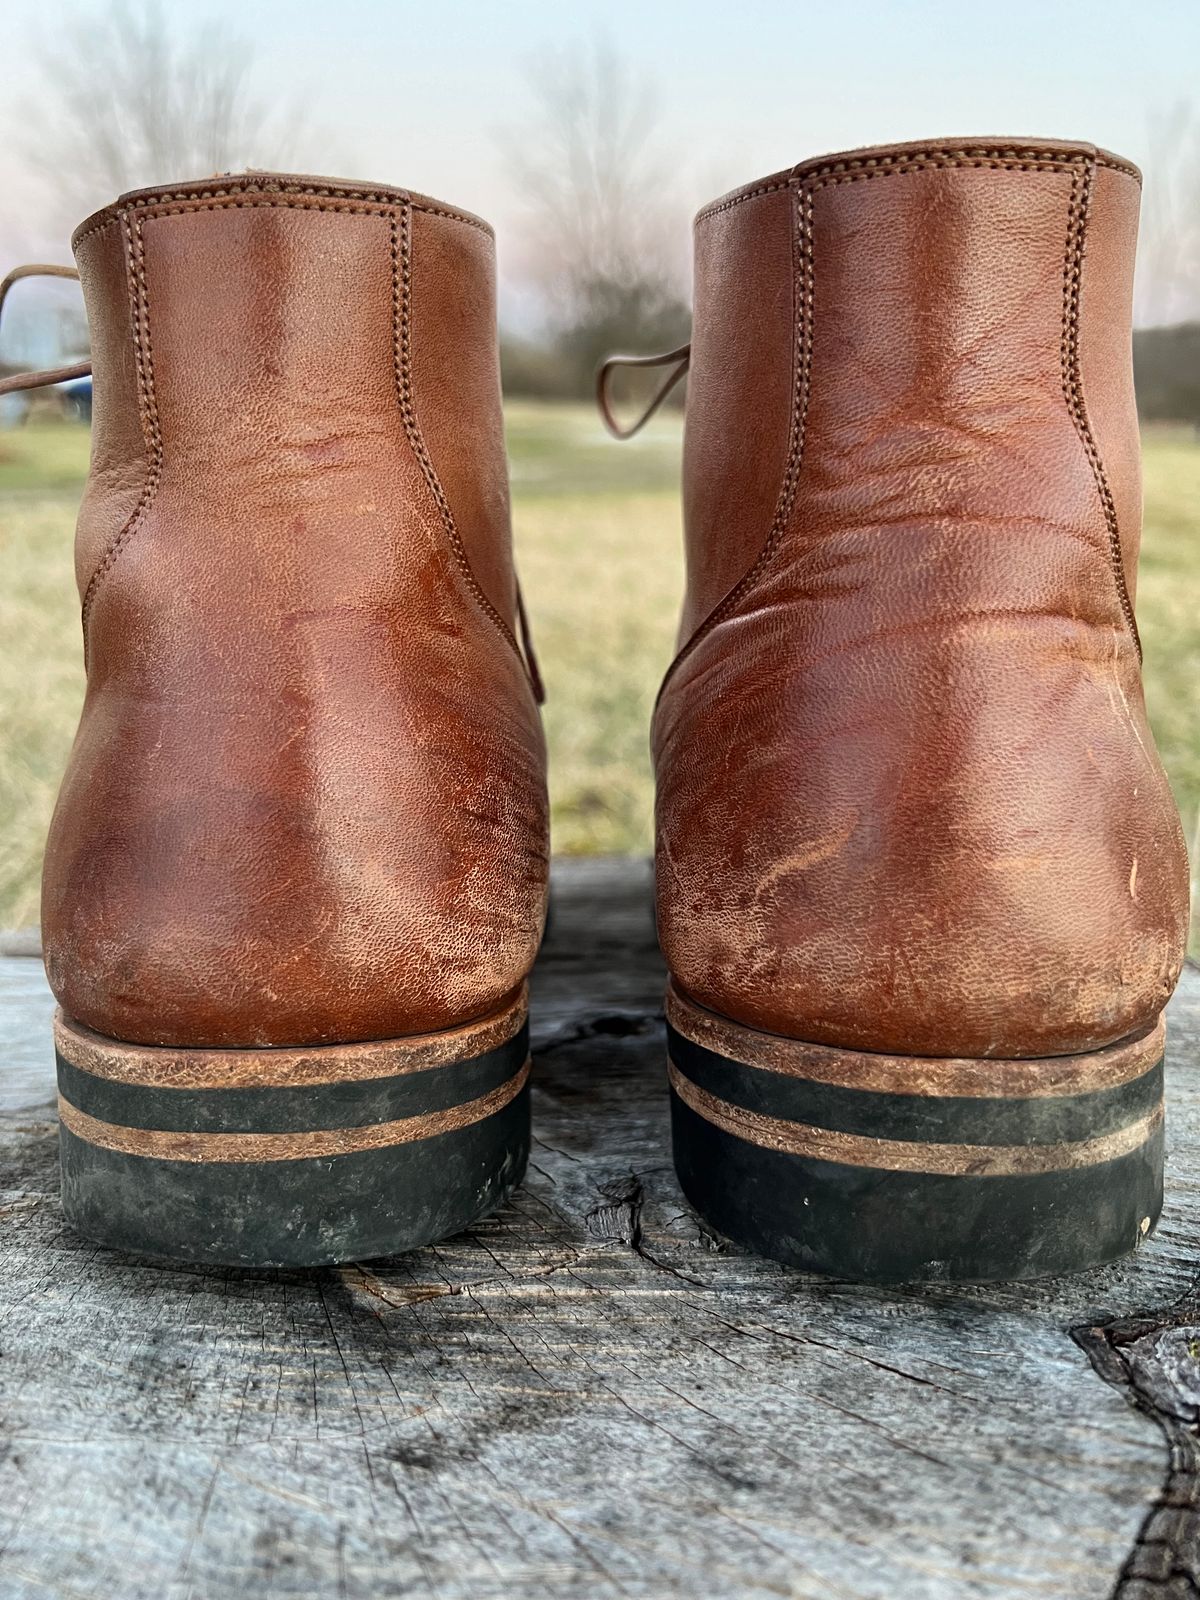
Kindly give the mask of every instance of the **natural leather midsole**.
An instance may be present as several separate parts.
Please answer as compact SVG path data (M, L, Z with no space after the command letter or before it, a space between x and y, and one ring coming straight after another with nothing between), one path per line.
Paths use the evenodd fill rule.
M528 1008L525 986L503 1009L484 1019L445 1030L387 1040L308 1046L275 1046L220 1048L145 1045L116 1040L97 1033L59 1010L54 1021L56 1050L74 1065L93 1076L164 1088L219 1089L337 1083L395 1076L477 1056L509 1042L525 1024Z

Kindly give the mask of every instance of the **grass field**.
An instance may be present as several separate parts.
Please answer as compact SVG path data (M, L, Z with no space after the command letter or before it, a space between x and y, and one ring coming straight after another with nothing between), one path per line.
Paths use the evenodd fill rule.
M551 754L554 848L565 853L645 853L650 849L652 792L646 733L654 694L671 652L682 574L677 486L679 422L664 417L624 448L607 441L589 408L515 404L508 414L518 561L549 693L546 721ZM0 814L0 927L34 921L42 840L78 710L82 687L77 603L72 576L72 528L87 461L87 432L76 425L37 420L0 438ZM1146 439L1146 517L1139 600L1151 718L1195 854L1200 814L1200 446L1183 434L1163 433Z

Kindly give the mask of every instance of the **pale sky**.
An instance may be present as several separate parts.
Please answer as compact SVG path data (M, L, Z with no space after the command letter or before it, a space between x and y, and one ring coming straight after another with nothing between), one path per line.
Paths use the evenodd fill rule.
M504 233L520 207L495 141L498 127L520 120L529 103L528 62L547 48L598 34L645 65L661 104L660 144L672 156L677 194L690 208L728 188L813 155L865 143L948 135L1080 137L1107 146L1153 170L1152 118L1184 100L1200 100L1200 0L1006 0L1003 6L951 0L802 0L793 4L754 0L579 0L493 0L167 0L174 16L223 18L255 45L255 87L269 95L301 96L312 121L294 165L323 175L362 177L413 188L484 214ZM34 85L34 39L72 10L96 10L95 0L0 0L0 132L0 245L5 261L43 248L66 260L66 240L51 239L46 219L52 211L43 180L32 181L14 150L16 111Z

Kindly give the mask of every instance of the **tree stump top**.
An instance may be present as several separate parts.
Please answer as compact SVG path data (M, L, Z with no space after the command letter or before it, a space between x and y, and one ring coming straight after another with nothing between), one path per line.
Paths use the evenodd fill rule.
M662 983L644 863L575 860L556 866L554 923L533 984L535 1151L527 1182L500 1214L436 1248L332 1270L263 1273L164 1267L94 1247L67 1231L59 1215L49 998L39 964L24 954L0 959L5 1071L0 1082L0 1588L7 1600L57 1596L158 1600L319 1596L554 1597L949 1597L1195 1595L1199 1581L1200 1304L1194 1287L1200 1232L1200 974L1189 969L1171 1008L1168 1053L1168 1201L1158 1233L1129 1262L1071 1279L1022 1286L881 1290L819 1279L739 1254L701 1226L674 1184L668 1142Z

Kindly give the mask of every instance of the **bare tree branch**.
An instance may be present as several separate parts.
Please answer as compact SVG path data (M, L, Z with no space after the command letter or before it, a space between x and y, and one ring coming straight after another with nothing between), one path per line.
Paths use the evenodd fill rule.
M74 218L130 188L245 167L286 165L298 131L300 114L294 109L281 112L253 92L253 50L245 39L222 24L202 21L181 32L159 0L113 0L101 13L77 13L55 24L54 35L38 51L42 88L23 111L24 148L31 165L48 175Z
M1200 318L1200 116L1190 103L1180 103L1151 120L1150 158L1146 167L1135 301L1135 321L1142 327L1159 326Z
M523 225L518 234L517 267L540 301L554 334L553 345L507 346L506 380L530 384L531 393L590 394L598 361L615 349L669 349L687 337L687 229L680 199L678 163L668 160L658 136L657 98L652 85L610 45L597 41L544 55L531 68L532 107L528 119L502 136L509 170L523 205Z
M545 54L531 64L532 111L528 121L503 135L507 162L525 211L524 266L561 319L576 321L597 283L630 291L642 287L681 295L687 287L683 251L688 236L675 197L679 187L658 139L658 113L654 88L609 43L594 41L590 47L576 46Z

